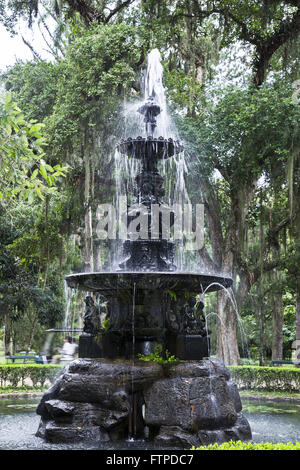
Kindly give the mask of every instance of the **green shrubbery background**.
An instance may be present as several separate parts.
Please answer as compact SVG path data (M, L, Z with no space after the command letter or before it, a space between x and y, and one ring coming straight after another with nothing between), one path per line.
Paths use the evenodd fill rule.
M0 364L0 387L10 386L16 388L24 386L27 379L30 379L33 387L44 387L47 381L52 382L63 366L59 365L53 365L31 364L25 364L19 365L15 364L3 365Z
M290 367L272 367L250 366L228 366L232 379L237 385L239 389L258 390L277 392L289 392L287 393L299 392L300 388L300 368ZM0 387L8 386L19 387L25 384L26 379L30 379L33 387L43 387L47 381L52 382L63 365L24 364L0 364Z
M293 392L299 392L300 388L300 369L293 367L273 367L251 366L228 366L233 381L235 382L239 389L259 390L270 391L280 391L292 393Z
M208 446L200 446L191 450L213 450L211 451L220 450L243 450L241 451L248 450L263 450L261 451L270 450L300 450L300 441L295 444L291 442L285 444L281 443L268 443L270 442L265 443L261 442L262 443L256 443L237 441L231 441L221 444L212 444Z

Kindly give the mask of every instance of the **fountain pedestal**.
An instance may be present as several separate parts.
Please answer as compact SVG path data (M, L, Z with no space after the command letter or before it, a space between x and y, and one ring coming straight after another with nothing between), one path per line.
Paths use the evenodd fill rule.
M119 272L102 272L73 274L66 277L67 283L70 287L97 294L107 299L106 330L101 325L99 310L90 296L86 301L87 305L84 320L84 332L79 341L79 356L86 358L134 358L137 353L148 354L153 351L156 343L161 344L163 352L167 350L173 355L183 360L199 360L209 356L209 333L206 328L203 311L204 303L196 297L200 292L215 290L232 285L232 280L226 277L207 275L196 273L164 272Z
M230 440L244 440L252 438L248 422L241 413L242 405L235 384L231 382L228 370L217 360L186 361L166 367L153 363L137 361L101 359L95 360L79 359L72 362L43 397L37 411L42 417L37 435L51 442L69 442L84 441L104 446L108 442L112 443L128 438L128 434L138 436L147 428L147 434L154 445L179 448L185 448Z
M167 341L168 346L167 348L170 353L176 357L183 360L200 360L204 358L209 356L209 336L192 335L182 334L177 335L169 334Z

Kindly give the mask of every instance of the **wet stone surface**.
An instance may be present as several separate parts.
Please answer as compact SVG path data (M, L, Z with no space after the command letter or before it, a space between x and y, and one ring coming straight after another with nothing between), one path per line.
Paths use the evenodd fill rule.
M48 391L44 395L36 411L42 418L36 435L50 442L77 442L86 440L90 442L116 442L129 437L130 422L134 422L132 410L133 397L138 405L138 430L146 429L150 440L162 445L182 447L239 439L246 440L251 439L251 432L248 422L241 412L242 405L236 386L230 380L230 374L220 361L208 359L197 361L183 361L178 364L166 368L154 363L135 362L124 360L94 360L78 359L71 363Z

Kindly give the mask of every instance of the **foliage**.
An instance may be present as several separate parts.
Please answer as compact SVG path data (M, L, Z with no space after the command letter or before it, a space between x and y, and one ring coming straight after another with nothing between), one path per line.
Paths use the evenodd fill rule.
M65 59L56 65L60 73L57 83L57 94L51 115L44 121L51 141L50 151L57 160L63 156L74 158L74 153L82 153L82 145L91 145L93 138L99 139L99 134L95 136L96 131L107 136L108 132L113 133L113 128L117 124L118 110L122 93L127 91L135 79L135 67L141 58L136 29L124 24L105 26L94 25L87 31L81 30L74 39L67 52ZM85 132L89 140L83 141Z
M11 122L16 121L20 128L12 127L11 141L25 143L17 155L14 147L4 161L10 163L9 172L2 164L2 169L10 178L5 187L6 198L16 192L17 204L6 209L6 213L1 214L4 232L1 244L0 302L6 318L6 344L13 339L15 348L27 349L33 340L36 349L40 347L41 327L53 327L62 317L64 307L63 274L79 267L82 262L79 258L81 248L70 239L70 233L80 233L84 218L84 185L90 171L84 165L84 153L88 151L90 167L97 169L90 180L94 180L96 171L99 178L106 179L110 161L107 155L110 151L107 135L113 132L122 93L127 91L135 79L136 67L141 55L136 28L123 23L109 26L94 25L87 31L80 22L71 22L71 44L64 59L52 63L40 62L18 63L1 76L8 92L4 107L12 116ZM113 190L97 184L94 193L99 198ZM12 100L12 96L26 112L25 116ZM68 162L72 167L68 168L67 178L63 178ZM22 165L19 174L17 164L20 160ZM43 126L43 136L37 133ZM22 186L20 175L25 180ZM40 197L34 198L33 191ZM25 335L20 334L23 326ZM104 140L100 148L99 141ZM6 227L10 218L12 222Z
M162 347L160 344L156 344L154 348L154 352L147 355L140 354L140 353L137 355L138 359L139 359L145 362L154 362L166 367L167 366L174 365L178 364L180 360L175 357L175 356L170 354L168 350L166 350L164 356L162 353Z
M300 450L300 442L294 443L290 442L286 443L277 443L263 442L259 443L236 441L231 440L225 443L219 444L215 443L207 446L193 447L192 450L205 450L212 451L221 450L219 451L228 450L243 450L241 451L248 450L252 450L256 451L263 450L261 451L272 450L270 451L279 450L287 450L289 451Z
M23 114L17 105L12 99L12 95L8 93L5 98L4 102L0 104L0 138L1 172L2 176L0 184L0 198L12 199L20 195L24 199L28 199L31 203L36 193L42 200L45 193L49 194L55 191L55 184L58 178L65 175L66 167L64 168L59 165L52 167L45 162L44 146L47 145L40 131L43 125L34 121L26 121Z
M1 387L10 385L15 388L18 388L19 385L23 386L26 379L30 379L32 383L32 386L36 388L44 386L46 381L52 382L60 371L62 367L61 365L51 365L31 364L13 365L15 364L4 365L0 364L0 383Z
M231 185L240 185L257 180L264 170L269 177L276 171L282 175L282 162L286 162L289 149L298 132L299 108L292 103L292 90L285 83L285 87L273 86L266 86L256 91L233 88L229 89L225 95L220 97L216 105L207 110L205 118L184 118L178 120L181 131L187 140L187 148L192 156L198 154L197 162L205 172L211 172L213 168L217 168L225 180ZM264 139L267 132L268 140Z
M95 22L106 24L122 15L124 10L126 10L135 0L125 0L121 3L119 0L111 1L103 0L100 2L94 2L87 0L27 0L23 3L18 0L0 0L0 20L11 33L15 35L15 26L18 19L23 17L31 28L35 18L43 15L43 9L48 10L52 17L61 17L64 19L76 19L81 18L81 23L87 26Z
M26 205L26 210L19 205L18 210L11 208L5 211L0 207L0 297L1 323L5 325L6 348L8 348L9 338L15 343L10 353L20 350L27 350L33 347L39 351L44 340L44 328L54 327L57 321L61 321L64 309L64 301L63 288L57 260L49 259L47 268L47 257L45 253L45 239L39 232L35 223L38 210L42 211L43 207L34 208ZM48 254L56 257L59 251L52 252L54 245Z
M207 24L213 23L215 32L215 48L233 46L238 40L243 45L251 46L252 56L253 82L257 88L263 84L272 58L277 51L296 41L299 33L299 2L295 0L280 0L273 2L266 0L260 1L220 0L212 2L208 1L165 1L162 7L160 0L148 0L143 3L143 8L153 21L149 23L154 30L154 23L159 23L160 28L169 32L168 44L173 48L178 48L178 52L184 56L185 61L194 67L197 61L204 62L203 48L197 49L197 39L205 37ZM184 28L187 32L186 37L182 38L181 32ZM186 48L186 43L193 47Z
M5 84L5 88L8 92L12 92L18 102L18 106L26 113L26 119L41 122L52 112L58 90L59 68L56 63L41 61L31 61L29 62L18 62L6 70L2 75L2 80ZM45 131L45 125L42 130Z
M295 392L299 391L300 385L300 369L293 367L272 367L250 366L228 366L232 376L233 381L241 388L250 389L262 389L268 391L278 391Z

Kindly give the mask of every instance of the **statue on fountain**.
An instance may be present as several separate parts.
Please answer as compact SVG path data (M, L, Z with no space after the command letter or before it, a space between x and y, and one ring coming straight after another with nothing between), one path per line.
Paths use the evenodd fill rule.
M147 136L152 136L154 135L154 131L157 125L156 122L156 117L160 114L161 110L159 106L155 103L153 96L149 96L145 104L138 109L139 113L144 115L144 121L146 124L146 132Z
M90 335L97 335L103 330L101 326L101 321L100 310L98 306L95 306L93 298L90 296L86 296L85 301L86 306L83 320L84 322L83 332Z

